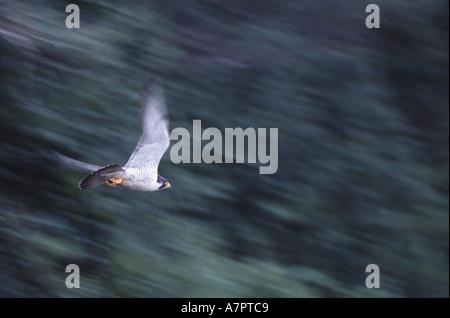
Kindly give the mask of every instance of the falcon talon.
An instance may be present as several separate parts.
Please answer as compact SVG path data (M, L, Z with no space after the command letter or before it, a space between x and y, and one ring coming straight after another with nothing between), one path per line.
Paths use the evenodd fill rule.
M123 179L123 177L121 178L109 178L108 180L113 183L115 184L119 184L122 183Z
M115 186L121 183L122 183L123 179L124 178L110 178L106 180L107 185L110 186L114 187Z

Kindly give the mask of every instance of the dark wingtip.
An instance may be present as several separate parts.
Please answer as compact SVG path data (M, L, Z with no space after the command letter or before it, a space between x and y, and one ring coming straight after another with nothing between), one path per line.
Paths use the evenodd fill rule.
M89 189L91 187L88 187L88 183L89 177L92 175L89 175L87 176L80 181L78 185L78 189L83 190Z
M87 189L85 186L84 182L83 184L84 179L83 179L79 182L78 187L79 190L83 190Z
M144 86L144 89L148 89L153 86L158 84L158 82L157 78L153 76L149 80L145 82L143 86Z
M148 84L151 84L159 82L158 81L156 77L154 76L153 76L148 80Z
M158 79L155 77L151 77L143 86L143 90L144 94L151 94L158 90L160 86Z

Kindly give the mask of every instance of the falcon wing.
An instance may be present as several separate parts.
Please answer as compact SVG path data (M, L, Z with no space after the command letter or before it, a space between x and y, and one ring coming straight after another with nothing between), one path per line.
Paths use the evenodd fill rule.
M78 186L81 190L88 189L102 185L110 178L123 178L125 170L116 164L110 165L102 168L90 174L81 180Z
M147 85L144 93L141 110L141 117L143 129L143 134L130 158L124 168L131 168L148 169L156 173L160 160L167 149L170 143L169 128L169 124L164 93L162 87L153 78Z

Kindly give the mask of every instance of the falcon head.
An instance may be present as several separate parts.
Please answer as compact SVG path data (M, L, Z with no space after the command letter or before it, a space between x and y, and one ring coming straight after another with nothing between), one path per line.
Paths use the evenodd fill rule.
M171 186L169 182L163 177L162 178L159 174L158 177L157 181L159 188L158 186L158 190L164 189L168 189L172 187Z

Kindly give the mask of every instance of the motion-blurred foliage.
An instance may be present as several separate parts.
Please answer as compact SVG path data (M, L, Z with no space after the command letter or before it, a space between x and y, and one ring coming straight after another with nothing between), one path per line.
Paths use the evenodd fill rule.
M81 29L67 29L65 8L70 2L40 1L0 1L1 124L0 155L0 296L175 297L242 297L298 297L347 296L365 297L448 296L449 195L448 2L376 1L381 11L381 29L366 29L365 1L178 1L77 1L81 11ZM279 169L275 175L258 175L258 164L172 164L168 149L161 163L159 172L170 180L173 187L170 191L143 193L104 187L82 192L75 186L85 174L58 163L52 155L55 150L78 159L96 164L125 163L142 133L138 120L141 86L152 76L158 76L166 90L171 126L192 129L192 119L201 119L203 127L279 128ZM374 263L381 268L381 289L366 289L366 265ZM67 289L65 267L74 262L81 270L81 289Z

